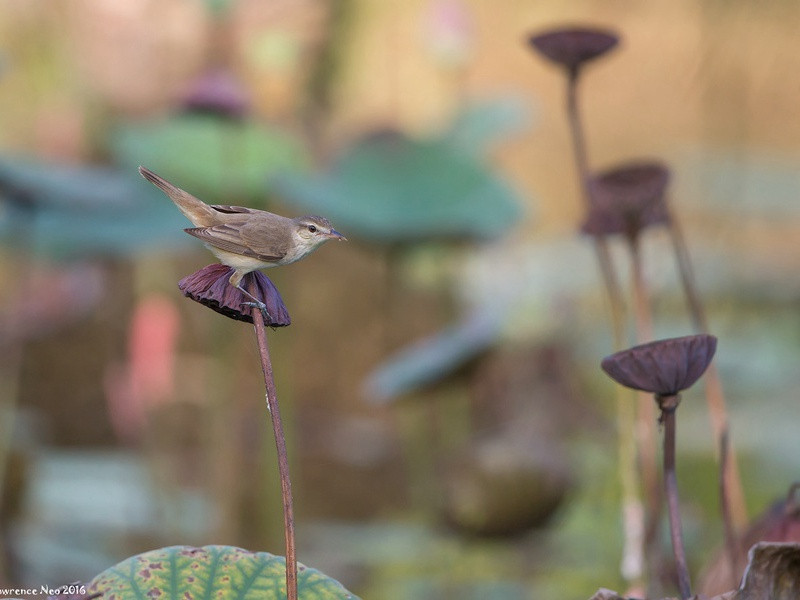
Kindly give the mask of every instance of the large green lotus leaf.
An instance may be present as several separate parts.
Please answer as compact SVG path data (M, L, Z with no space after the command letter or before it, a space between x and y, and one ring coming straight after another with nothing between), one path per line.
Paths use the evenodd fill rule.
M277 189L288 201L296 204L304 210L326 216L346 235L356 235L376 242L393 243L442 238L492 238L504 234L520 215L521 208L510 187L473 156L455 149L448 140L412 140L392 131L370 136L348 150L329 173L313 177L295 175L278 177Z
M97 575L88 585L88 595L101 591L103 600L196 600L210 598L217 600L281 600L286 598L285 558L262 552L254 553L240 548L225 546L207 546L200 548L184 546L172 546L148 552L129 558ZM335 580L314 569L298 565L298 596L304 600L358 599Z
M1 157L0 162L0 197L11 202L20 201L33 204L42 208L115 210L122 206L132 206L137 202L141 189L136 181L135 170L129 174L110 167L82 166L49 163L23 158Z
M255 204L264 201L265 186L276 173L298 171L308 162L299 142L288 134L259 123L221 119L210 115L185 114L146 124L129 124L118 129L112 136L113 152L119 161L131 168L144 165L211 203Z
M192 239L181 230L190 224L165 197L158 202L148 202L143 199L150 193L143 192L141 206L137 209L121 210L113 213L102 211L69 212L65 211L46 211L39 214L28 224L22 226L26 237L21 241L18 236L4 236L4 228L0 223L0 238L8 238L12 243L25 244L40 254L62 258L71 258L91 256L128 256L138 252L190 246Z
M134 169L128 172L107 168L51 164L33 161L0 159L0 243L61 258L71 258L90 255L125 255L145 249L182 245L190 239L180 230L190 224L162 193L140 177Z
M447 140L457 148L477 156L486 152L492 144L521 131L528 120L528 116L525 105L519 97L507 97L465 106L457 115L443 135L443 139Z

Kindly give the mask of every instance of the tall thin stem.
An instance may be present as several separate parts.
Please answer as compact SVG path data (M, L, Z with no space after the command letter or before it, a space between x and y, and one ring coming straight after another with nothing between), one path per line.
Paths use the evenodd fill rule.
M264 319L259 309L253 308L251 312L253 320L265 383L267 408L270 415L273 428L276 446L283 504L285 542L286 552L286 578L287 600L297 600L298 596L297 581L297 561L296 554L292 495L288 459L282 423L280 416L271 362L268 347ZM258 293L256 285L253 281L249 286L249 290L254 296Z
M708 333L708 323L703 304L698 293L687 245L679 223L672 215L669 222L669 231L682 285L695 330L699 333ZM722 383L716 365L712 363L706 373L706 399L714 438L721 447L723 435L727 436L729 431L728 414ZM725 479L728 508L731 520L735 527L740 528L748 522L743 487L735 455L728 447L729 453L722 475Z
M722 435L720 442L719 455L720 453L719 470L719 490L720 504L723 521L725 543L729 565L731 584L734 589L738 584L738 565L739 555L738 540L735 533L730 512L730 506L728 484L729 482L726 475L728 469L729 453L728 434L726 430Z
M639 396L639 408L636 428L640 436L640 448L642 477L649 506L649 525L646 530L645 548L653 543L661 513L661 497L658 480L657 435L655 424L655 407L646 393L642 392ZM654 337L653 316L642 261L640 238L635 232L627 238L631 257L633 310L635 317L637 342L641 344L652 341Z
M590 174L588 163L588 156L580 111L577 99L578 83L578 71L572 71L568 74L567 95L566 99L567 107L567 116L569 123L572 140L573 149L578 173L581 179L582 191L588 208L589 198L588 182Z
M588 155L581 115L577 99L578 79L579 70L569 72L566 99L567 113L575 160L585 205L588 209L591 205L591 190L590 183L591 174L588 162ZM624 315L625 309L620 285L613 266L607 241L604 235L593 236L595 249L601 274L603 278L610 304L614 339L617 351L624 346Z
M632 282L632 294L634 301L634 312L636 321L637 337L637 343L646 343L652 341L654 336L654 329L652 311L650 304L649 295L642 262L640 238L638 234L633 234L628 240L631 258Z
M688 249L679 223L672 215L669 221L669 232L676 260L681 281L689 310L695 328L698 332L707 333L708 325L703 305L698 294Z
M679 589L683 600L687 600L692 597L690 578L683 541L679 502L675 464L676 432L676 423L675 412L680 401L679 395L663 397L655 397L661 409L661 420L664 430L663 468L664 472L664 483L666 495L672 544L677 570Z
M636 447L627 433L635 429L635 404L629 401L628 394L621 386L616 386L616 405L617 411L619 472L622 500L622 520L624 543L621 570L623 576L631 584L637 593L642 585L644 558L644 513L639 491L639 478L636 466ZM578 101L578 86L579 70L568 71L566 98L566 110L581 192L587 208L591 206L590 172L587 149ZM618 351L625 347L625 306L619 282L615 272L607 241L604 236L596 235L593 239L598 265L607 295L610 313L614 350Z

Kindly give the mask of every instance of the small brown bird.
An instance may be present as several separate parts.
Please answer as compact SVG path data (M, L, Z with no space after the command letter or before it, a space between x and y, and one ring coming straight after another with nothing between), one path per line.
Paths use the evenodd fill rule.
M142 176L160 188L196 227L183 230L202 240L208 249L225 265L235 269L228 282L254 301L253 305L265 312L265 305L241 286L241 279L248 273L254 270L288 264L303 258L331 239L346 240L344 236L335 230L327 219L319 216L307 216L289 218L261 210L229 205L209 205L140 165L139 170Z

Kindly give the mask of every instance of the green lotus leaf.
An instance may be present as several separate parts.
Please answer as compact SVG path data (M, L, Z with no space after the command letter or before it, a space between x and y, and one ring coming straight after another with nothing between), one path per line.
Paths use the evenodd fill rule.
M185 114L145 124L129 124L118 129L112 136L112 152L121 163L133 169L143 165L166 177L210 203L256 204L264 202L265 187L276 173L300 171L308 160L299 142L288 134L271 127L251 121L221 119L211 115Z
M384 132L369 137L350 148L330 171L318 176L283 175L277 178L276 188L286 200L309 212L325 215L345 234L357 236L381 243L393 243L446 238L493 238L504 234L521 214L520 205L510 186L475 157L454 147L449 140L413 140L394 132Z
M135 169L128 172L113 168L53 164L28 160L2 158L0 162L0 243L60 258L72 258L90 255L126 255L146 249L180 246L188 241L181 231L189 223L162 193L137 175Z
M443 135L443 139L449 141L455 147L479 157L484 153L495 143L522 131L528 120L528 114L522 99L515 97L506 97L490 101L467 105L455 118Z
M90 256L111 256L124 257L139 252L160 249L174 249L190 246L193 242L191 238L183 233L182 229L188 226L188 222L166 198L161 198L159 202L143 200L150 194L144 191L140 209L121 210L115 213L87 211L83 212L47 211L37 215L30 223L22 226L27 239L21 240L12 233L6 234L4 223L0 223L0 239L27 245L39 254L62 258L74 258ZM20 227L11 225L12 231L20 231Z
M4 157L0 159L0 195L11 204L18 202L42 208L109 210L116 210L122 206L132 206L136 204L140 190L133 170L130 174L108 167L82 166L48 163L31 159Z
M286 598L284 558L263 552L252 552L231 546L207 546L200 548L185 546L174 546L151 551L129 558L97 575L88 585L88 595L100 592L104 600L186 600L212 598L219 600L281 600ZM304 600L359 600L339 583L314 569L298 564L298 596Z

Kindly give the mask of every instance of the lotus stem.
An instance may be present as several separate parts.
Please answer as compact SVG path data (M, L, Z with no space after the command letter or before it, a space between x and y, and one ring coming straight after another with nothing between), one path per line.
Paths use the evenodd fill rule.
M667 501L670 530L680 593L683 600L688 600L692 597L690 578L683 540L675 464L676 432L676 422L675 413L681 397L677 394L672 396L655 396L661 410L661 419L664 429L663 464L664 485Z
M679 274L694 327L698 332L707 333L708 325L703 305L698 294L688 249L680 225L676 219L671 214L668 227L678 267Z
M661 513L661 495L657 470L657 437L655 408L646 393L640 392L639 397L636 430L639 434L639 448L643 483L649 506L649 523L646 528L645 547L651 546L656 535ZM637 336L637 343L642 344L652 341L654 337L653 315L643 268L639 234L634 234L628 237L628 244L631 257L632 271L632 293Z
M739 556L739 545L732 520L728 486L729 482L727 477L729 457L729 445L728 432L724 431L720 439L719 484L720 507L723 520L724 534L726 550L729 566L732 589L737 587L739 582L737 577Z
M640 239L639 234L631 236L628 240L631 258L632 274L632 294L634 301L634 312L636 321L637 337L637 343L642 344L653 340L654 334L653 317L649 299L649 294L643 268Z
M623 297L605 236L595 235L593 239L599 267L607 293L610 307L615 350L621 350L625 343L624 323L625 305L623 301ZM577 100L578 71L571 71L568 78L567 95L567 115L577 169L585 204L588 208L591 204L590 172L588 162L586 144L583 131L582 120Z
M266 401L273 428L276 446L283 505L286 558L286 578L287 600L298 600L297 575L297 559L296 554L292 495L287 451L282 423L280 415L272 367L268 347L264 319L261 311L254 307L251 311L260 356L266 391ZM255 296L258 292L255 282L251 282L248 290Z
M627 433L636 429L636 407L627 397L628 393L620 386L615 386L618 432L619 475L621 490L623 541L621 572L631 587L637 591L643 587L644 558L644 532L645 528L644 513L639 486L640 479L637 469L636 445ZM611 257L607 240L604 236L596 235L593 239L598 266L606 292L611 321L614 350L619 351L625 347L625 303ZM590 172L582 119L578 103L578 70L568 72L566 108L574 155L582 192L587 210L591 203Z
M669 222L669 232L682 285L693 324L697 333L708 333L708 323L703 304L698 293L687 245L679 222L671 215ZM716 365L711 364L706 375L706 397L713 434L718 448L722 449L722 437L728 435L728 413L722 384ZM728 509L733 526L738 529L744 526L747 521L746 505L741 477L735 455L730 447L723 473L727 494ZM729 446L729 439L724 444Z

